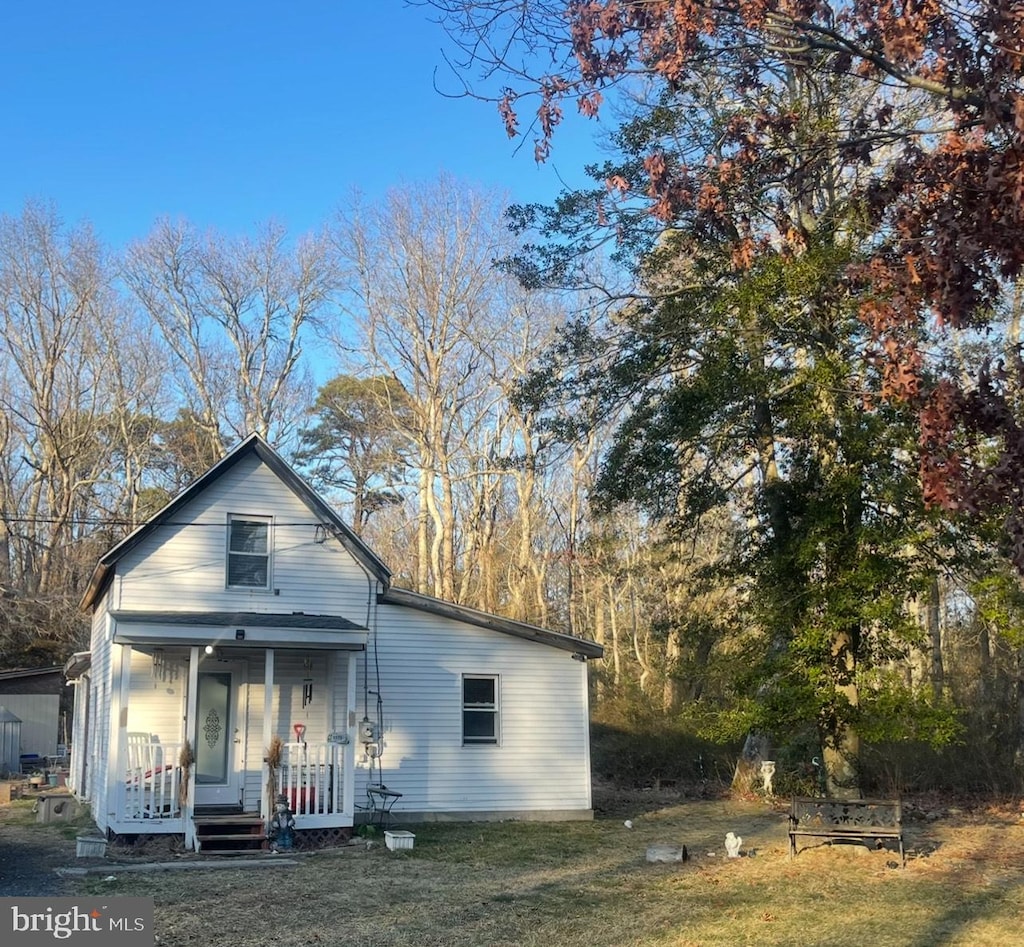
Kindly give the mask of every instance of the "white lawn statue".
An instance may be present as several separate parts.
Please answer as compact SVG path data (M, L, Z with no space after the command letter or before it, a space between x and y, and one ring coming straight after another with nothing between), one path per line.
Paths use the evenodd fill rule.
M774 795L773 790L773 779L776 769L776 765L775 761L766 760L761 762L760 771L765 795L770 797Z
M740 851L742 844L742 838L729 831L725 839L725 845L727 856L731 858L739 857Z

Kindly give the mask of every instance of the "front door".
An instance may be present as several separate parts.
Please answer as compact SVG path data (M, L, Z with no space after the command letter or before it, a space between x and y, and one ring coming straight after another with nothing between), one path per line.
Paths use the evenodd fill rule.
M244 767L244 720L239 698L243 675L239 665L219 662L210 669L198 671L196 711L196 732L193 737L195 764L195 805L200 806L214 805L237 806L242 804L242 774Z

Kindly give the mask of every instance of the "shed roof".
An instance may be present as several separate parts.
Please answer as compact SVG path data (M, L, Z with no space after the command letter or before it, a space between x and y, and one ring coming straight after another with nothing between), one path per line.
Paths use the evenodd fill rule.
M582 658L599 658L603 656L603 647L595 642L574 636L551 631L531 624L513 620L404 589L392 587L378 595L378 603L413 608L487 629L541 643L567 651Z
M47 666L49 667L25 669L12 669L0 671L0 680L6 680L40 676L63 673L61 666Z

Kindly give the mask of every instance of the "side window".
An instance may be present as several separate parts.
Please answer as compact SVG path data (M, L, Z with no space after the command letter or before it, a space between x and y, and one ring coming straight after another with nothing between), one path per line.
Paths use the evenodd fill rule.
M499 677L490 675L463 675L462 686L463 745L497 745L499 741Z
M269 589L271 582L271 548L270 543L271 521L269 517L258 518L250 516L228 515L228 543L226 584L228 588Z

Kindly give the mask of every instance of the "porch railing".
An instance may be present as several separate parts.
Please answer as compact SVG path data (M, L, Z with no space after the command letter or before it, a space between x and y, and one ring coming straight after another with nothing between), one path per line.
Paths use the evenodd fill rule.
M182 745L170 743L140 742L129 740L127 748L127 770L125 782L125 817L130 820L179 818L181 814L180 790L182 776L179 761Z
M341 813L343 804L343 746L332 743L306 743L290 742L283 745L280 765L276 774L277 794L285 796L295 816L313 816Z

